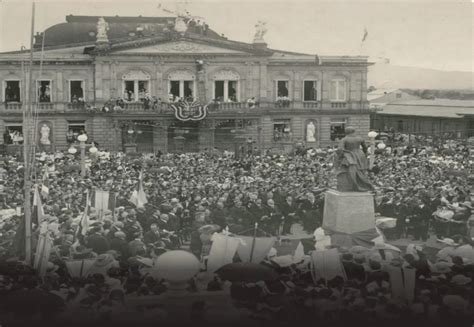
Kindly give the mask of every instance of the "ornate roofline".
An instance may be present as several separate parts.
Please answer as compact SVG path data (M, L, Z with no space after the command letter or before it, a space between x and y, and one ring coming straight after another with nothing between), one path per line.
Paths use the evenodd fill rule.
M171 33L145 38L136 38L131 40L117 41L111 43L107 50L103 50L95 49L91 51L91 54L100 55L120 50L135 48L173 41L190 41L203 44L226 48L233 50L248 52L249 53L264 56L269 56L274 53L272 50L256 47L251 44L241 42L217 39L189 33L182 35L173 32Z

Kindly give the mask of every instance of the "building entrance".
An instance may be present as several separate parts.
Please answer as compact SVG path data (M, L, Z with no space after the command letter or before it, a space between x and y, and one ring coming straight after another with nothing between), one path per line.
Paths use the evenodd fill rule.
M168 151L173 153L194 152L199 152L199 122L193 121L181 122L183 121L178 121L168 127Z

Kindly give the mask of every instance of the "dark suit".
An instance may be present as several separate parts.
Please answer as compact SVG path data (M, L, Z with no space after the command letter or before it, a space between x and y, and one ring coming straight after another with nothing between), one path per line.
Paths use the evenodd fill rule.
M96 233L93 234L87 237L86 242L87 246L93 250L93 252L97 253L98 254L102 254L110 250L110 246L109 242L106 237L100 234Z
M122 258L128 258L129 254L128 248L128 244L126 241L119 238L113 237L110 241L110 249L118 252L121 254Z
M147 244L153 244L159 241L160 239L160 235L158 232L154 232L151 230L144 234L144 243Z
M284 220L283 221L283 234L285 234L290 233L291 227L298 219L298 215L296 214L298 210L298 208L295 202L288 203L287 201L284 201L279 207L283 216ZM295 215L289 215L293 213Z

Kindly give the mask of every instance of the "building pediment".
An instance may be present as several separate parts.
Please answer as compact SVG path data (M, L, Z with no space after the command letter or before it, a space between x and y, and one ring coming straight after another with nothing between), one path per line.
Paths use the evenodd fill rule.
M200 43L193 42L189 41L181 40L179 41L174 41L163 43L121 50L113 51L114 54L124 54L131 55L135 54L139 55L144 54L156 55L165 54L240 54L238 55L249 54L247 52L231 49L225 47L221 47Z

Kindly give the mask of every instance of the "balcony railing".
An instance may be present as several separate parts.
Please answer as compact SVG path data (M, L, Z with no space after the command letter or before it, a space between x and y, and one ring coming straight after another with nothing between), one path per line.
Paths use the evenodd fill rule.
M241 112L249 113L262 111L313 110L323 111L328 110L361 110L368 109L368 103L359 101L351 102L311 101L303 101L282 100L278 101L261 101L251 104L246 101L240 102L211 102L208 106L208 113L224 113L228 112L243 113ZM161 102L159 103L146 105L142 102L130 102L118 104L114 101L103 103L75 103L63 102L41 103L33 103L33 108L41 112L91 112L101 114L139 113L148 114L173 114L172 103ZM0 112L13 113L21 113L26 104L15 102L0 103Z
M22 109L22 103L16 102L8 102L10 103L5 103L5 110L8 111L21 111Z
M345 102L331 102L331 108L345 108L347 107L347 103Z
M85 110L86 106L86 103L82 102L76 102L72 103L67 103L66 106L68 110Z
M310 101L312 102L303 102L303 108L306 109L315 109L320 108L320 103L315 101Z
M42 110L52 110L56 108L57 108L56 103L53 103L49 102L47 103L39 103L33 104L34 107L35 105L37 109L41 111Z

